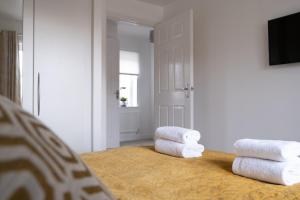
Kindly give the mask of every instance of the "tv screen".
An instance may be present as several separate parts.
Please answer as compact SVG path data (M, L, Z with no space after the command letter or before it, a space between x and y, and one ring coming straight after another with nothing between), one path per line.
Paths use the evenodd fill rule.
M296 13L291 15L271 20L268 23L269 47L269 61L270 65L275 65L291 63L300 62L300 13Z

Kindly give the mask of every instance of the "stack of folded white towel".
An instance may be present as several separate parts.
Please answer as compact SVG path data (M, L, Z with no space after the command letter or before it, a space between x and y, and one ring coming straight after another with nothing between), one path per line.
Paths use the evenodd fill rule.
M238 175L244 176L250 178L272 183L276 184L287 185L293 185L300 182L300 143L291 141L263 140L244 139L236 141L234 145L236 152L238 156L234 161L232 168L233 172Z
M199 157L202 156L202 152L204 151L204 146L200 144L198 144L198 140L199 142L201 136L199 131L177 127L161 127L156 129L155 136L155 150L158 152L178 157L189 158Z

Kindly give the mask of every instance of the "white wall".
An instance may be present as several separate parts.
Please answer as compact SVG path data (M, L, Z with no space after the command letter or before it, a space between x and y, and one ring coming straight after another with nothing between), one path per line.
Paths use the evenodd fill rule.
M118 39L119 35L118 37L118 26L117 22L116 22L112 20L107 20L107 38L111 38Z
M138 108L120 108L120 123L121 141L133 140L138 139L153 138L153 103L152 80L153 76L152 69L153 71L152 52L153 46L149 41L149 37L142 37L132 36L125 34L119 34L120 42L120 48L123 50L139 52L140 56L140 73L138 81Z
M0 3L0 30L16 31L21 34L22 32L22 14L23 0L1 0Z
M217 0L180 0L165 8L165 19L191 8L194 8L195 44L195 63L194 67L195 93L195 128L201 131L203 136L201 142L205 144L207 148L228 151L232 151L232 145L235 140L241 138L259 138L293 140L300 140L300 94L299 90L300 80L300 63L272 67L268 66L267 20L300 11L300 0L250 0L246 1L236 0L221 1Z
M135 22L139 24L147 25L151 26L156 24L156 23L160 22L163 17L163 9L162 7L134 0L108 0L107 3L107 11L108 17L114 20L119 21L131 21Z
M11 19L7 19L3 17L2 18L0 14L0 31L5 30L12 31L16 31L18 33L22 33L22 21Z

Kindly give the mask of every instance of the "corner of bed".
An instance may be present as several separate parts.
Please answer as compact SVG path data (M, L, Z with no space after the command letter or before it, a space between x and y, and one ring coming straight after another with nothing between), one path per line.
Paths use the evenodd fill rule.
M206 200L214 199L257 200L262 199L283 200L281 199L290 200L300 199L300 184L288 187L262 182L246 178L233 174L231 169L233 160L236 157L232 154L206 150L202 157L189 159L178 158L162 154L155 152L153 147L124 147L101 152L89 153L81 155L82 158L87 164L108 187L117 198L121 200L142 200L159 200L186 199L191 200L208 199Z

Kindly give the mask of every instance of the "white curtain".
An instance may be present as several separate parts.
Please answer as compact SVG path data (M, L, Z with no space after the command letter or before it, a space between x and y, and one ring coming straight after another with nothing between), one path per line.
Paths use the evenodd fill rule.
M18 42L17 35L15 31L3 31L1 32L0 33L0 95L4 96L8 98L18 104L21 104L20 91L20 77L18 46Z

